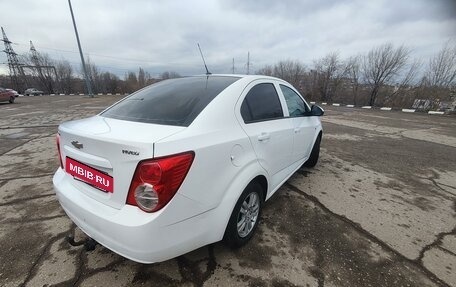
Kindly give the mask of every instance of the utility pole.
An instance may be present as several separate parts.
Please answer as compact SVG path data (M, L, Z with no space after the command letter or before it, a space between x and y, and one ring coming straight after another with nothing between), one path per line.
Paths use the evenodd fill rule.
M12 43L8 38L2 26L1 28L3 37L2 41L4 42L5 48L4 52L7 54L7 58L12 87L20 93L22 93L25 89L25 85L27 84L27 80L23 68L24 64L19 62L17 55L14 51L12 47Z
M248 51L247 61L247 65L246 63L247 67L247 75L249 75L250 69L250 56Z
M30 49L31 55L32 65L23 65L23 68L28 68L32 70L36 70L38 75L38 79L45 88L48 93L55 93L54 89L53 80L49 70L52 70L54 73L56 85L58 81L58 77L55 66L51 65L43 65L43 62L40 61L40 56L34 46L32 41L30 41ZM43 74L43 70L45 71Z
M234 57L232 60L232 74L236 73L235 72L234 61Z
M32 55L32 61L38 61L38 53L35 48L32 41L30 39L30 51Z
M73 12L71 2L71 0L68 0L70 10L72 18L74 28L77 41L80 55L82 63L85 80L88 93L89 93L89 97L93 98L94 96L92 92L90 80L89 80L87 71L83 55L81 46L77 29Z
M37 66L38 73L40 78L40 80L44 78L43 76L42 69L39 67L40 65L38 54L38 53L35 48L31 40L30 41L30 50L32 57L31 56L32 62L35 66Z

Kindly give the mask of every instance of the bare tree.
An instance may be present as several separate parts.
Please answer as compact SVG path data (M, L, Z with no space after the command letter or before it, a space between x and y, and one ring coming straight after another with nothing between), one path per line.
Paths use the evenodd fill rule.
M281 61L274 65L273 70L273 76L280 78L288 82L297 88L299 88L305 71L305 67L300 61L294 60L284 60L286 61Z
M160 78L164 80L166 79L179 78L182 76L178 73L173 71L166 71L162 73L161 72L160 77Z
M24 67L27 71L30 71L31 76L35 79L37 79L37 85L47 93L55 93L56 75L56 70L54 65L54 61L50 58L48 54L35 52L35 54L31 53L24 55L23 59L26 64Z
M346 74L350 79L351 85L351 91L353 95L353 104L357 106L357 100L359 93L360 80L361 62L361 57L362 56L358 55L357 56L353 56L349 57L345 64L345 68Z
M398 48L394 48L392 44L388 43L375 47L369 51L367 55L364 56L363 61L363 74L364 78L370 87L370 92L369 105L374 107L381 87L386 84L391 84L402 71L406 65L408 61L410 53L409 49L403 46L399 46Z
M70 93L74 92L73 83L73 69L70 63L66 60L59 60L61 61L56 61L56 68L57 80L59 87L60 85L61 92L66 93Z
M126 74L125 79L126 88L128 92L132 92L138 90L139 88L138 81L137 77L135 73L130 71Z
M103 93L114 93L118 91L119 89L119 79L116 75L109 72L102 72L100 75L101 84L101 88Z
M403 73L396 78L397 80L393 88L389 88L390 93L384 93L385 95L384 102L390 104L394 107L395 106L405 106L412 103L409 102L412 101L415 96L416 78L422 64L420 60L416 59L405 67L404 68Z
M333 52L328 54L322 58L315 61L314 63L316 75L317 86L323 101L332 101L333 96L336 94L342 79L345 73L345 68L341 61L337 52Z
M456 45L452 45L448 40L444 45L440 51L430 59L427 69L425 73L424 83L426 86L435 87L448 88L456 84Z
M405 89L410 88L416 78L418 72L421 66L422 65L420 60L416 59L413 62L407 65L405 73L403 73L402 78L403 79L399 78L399 81L397 81L394 91L394 92L389 95L390 99L391 98L401 93Z
M256 74L261 75L269 76L273 76L273 67L270 65L265 65L265 66L261 68L257 71L256 70Z
M318 75L316 70L314 69L310 69L306 74L305 72L304 81L304 87L303 92L306 96L308 99L317 100L322 99L317 96L321 93L319 93L318 82Z
M89 57L87 57L86 64L86 69L88 80L90 81L92 88L93 93L98 93L102 92L102 86L101 81L100 72L97 66L91 61ZM81 64L81 74L83 74L83 69Z
M138 82L139 88L141 88L145 87L146 83L146 74L144 70L140 67L139 69L138 76Z

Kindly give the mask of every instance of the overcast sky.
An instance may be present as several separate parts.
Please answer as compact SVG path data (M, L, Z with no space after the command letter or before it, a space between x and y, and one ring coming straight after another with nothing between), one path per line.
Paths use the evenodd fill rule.
M187 1L143 0L128 1L106 0L73 0L72 2L84 54L101 68L123 76L127 70L137 70L140 66L154 75L165 70L172 70L184 75L204 73L203 67L196 43L200 42L209 68L214 73L230 73L234 57L236 73L245 73L248 50L250 54L253 72L264 65L287 59L299 59L310 68L313 60L336 50L344 57L368 51L373 46L388 42L398 45L404 44L413 49L413 56L425 59L437 52L448 39L456 39L456 0L331 0L255 1L251 0ZM66 58L79 70L80 61L67 0L0 0L0 24L5 30L10 41L14 43L13 47L18 54L28 52L31 39L39 52L45 52L55 59ZM6 53L0 53L0 63L6 63ZM1 64L0 73L7 73L7 65Z

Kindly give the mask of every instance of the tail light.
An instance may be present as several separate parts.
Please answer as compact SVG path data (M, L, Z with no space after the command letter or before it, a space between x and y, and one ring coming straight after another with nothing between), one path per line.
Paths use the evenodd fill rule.
M60 165L60 166L63 170L63 167L64 169L63 164L61 152L60 145L60 136L57 132L56 139L56 141L58 154Z
M142 161L137 166L129 191L127 198L127 204L133 205L137 206L146 212L154 212L159 210L165 206L174 196L185 178L189 170L194 158L194 152L187 152L170 156Z

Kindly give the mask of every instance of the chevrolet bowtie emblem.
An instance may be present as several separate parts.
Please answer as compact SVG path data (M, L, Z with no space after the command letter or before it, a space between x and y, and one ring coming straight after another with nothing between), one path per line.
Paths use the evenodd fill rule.
M72 141L71 143L74 147L78 149L82 149L83 148L83 144L77 141Z

